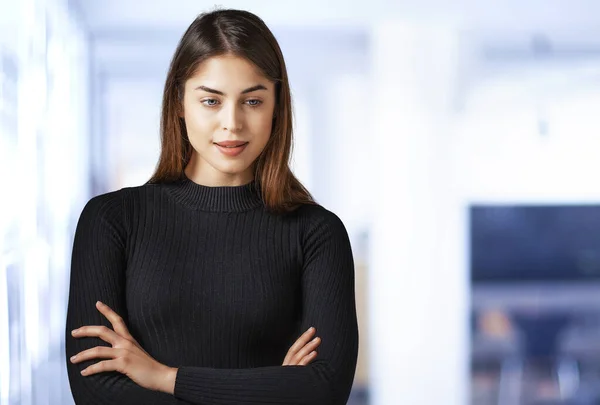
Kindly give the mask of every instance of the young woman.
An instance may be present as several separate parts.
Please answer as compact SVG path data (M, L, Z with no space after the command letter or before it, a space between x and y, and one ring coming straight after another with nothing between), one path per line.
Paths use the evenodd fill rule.
M87 203L78 222L73 248L66 332L67 369L72 393L76 404L346 404L353 381L357 359L358 341L352 253L346 228L336 215L315 203L288 167L292 138L292 108L287 72L279 44L261 19L246 11L220 10L200 15L186 31L175 52L164 88L161 127L162 150L156 171L148 183L97 196Z

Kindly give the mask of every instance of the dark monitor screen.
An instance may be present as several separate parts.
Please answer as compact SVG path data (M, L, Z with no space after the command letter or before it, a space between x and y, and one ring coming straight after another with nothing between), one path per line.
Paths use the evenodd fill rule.
M471 280L475 282L485 282L504 281L508 282L529 281L579 281L600 279L600 205L472 205L470 209L470 258Z

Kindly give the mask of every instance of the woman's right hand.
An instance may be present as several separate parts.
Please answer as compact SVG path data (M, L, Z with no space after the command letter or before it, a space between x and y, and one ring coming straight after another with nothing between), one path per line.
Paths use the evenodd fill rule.
M317 355L316 349L320 344L322 340L318 337L312 339L317 330L313 327L311 327L299 337L297 341L290 348L283 362L283 366L292 366L297 365L306 366L315 359Z

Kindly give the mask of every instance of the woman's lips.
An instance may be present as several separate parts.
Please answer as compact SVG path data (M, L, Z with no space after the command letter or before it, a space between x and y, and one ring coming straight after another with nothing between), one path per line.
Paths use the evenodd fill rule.
M224 142L215 143L215 145L220 152L227 156L232 157L237 156L243 152L248 144L248 142L232 141L226 141Z

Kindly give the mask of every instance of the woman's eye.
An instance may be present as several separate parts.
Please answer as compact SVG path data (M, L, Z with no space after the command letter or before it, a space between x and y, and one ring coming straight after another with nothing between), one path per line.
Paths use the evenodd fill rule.
M253 99L245 101L249 104L247 105L249 105L253 107L259 106L262 102L260 100L254 99Z
M218 100L214 99L207 99L200 101L205 105L211 107L213 107L217 105L218 104Z
M220 104L218 99L205 99L200 102L206 106L210 107L214 107ZM253 99L249 99L251 100L246 100L246 104L252 107L256 107L262 104L262 100Z

